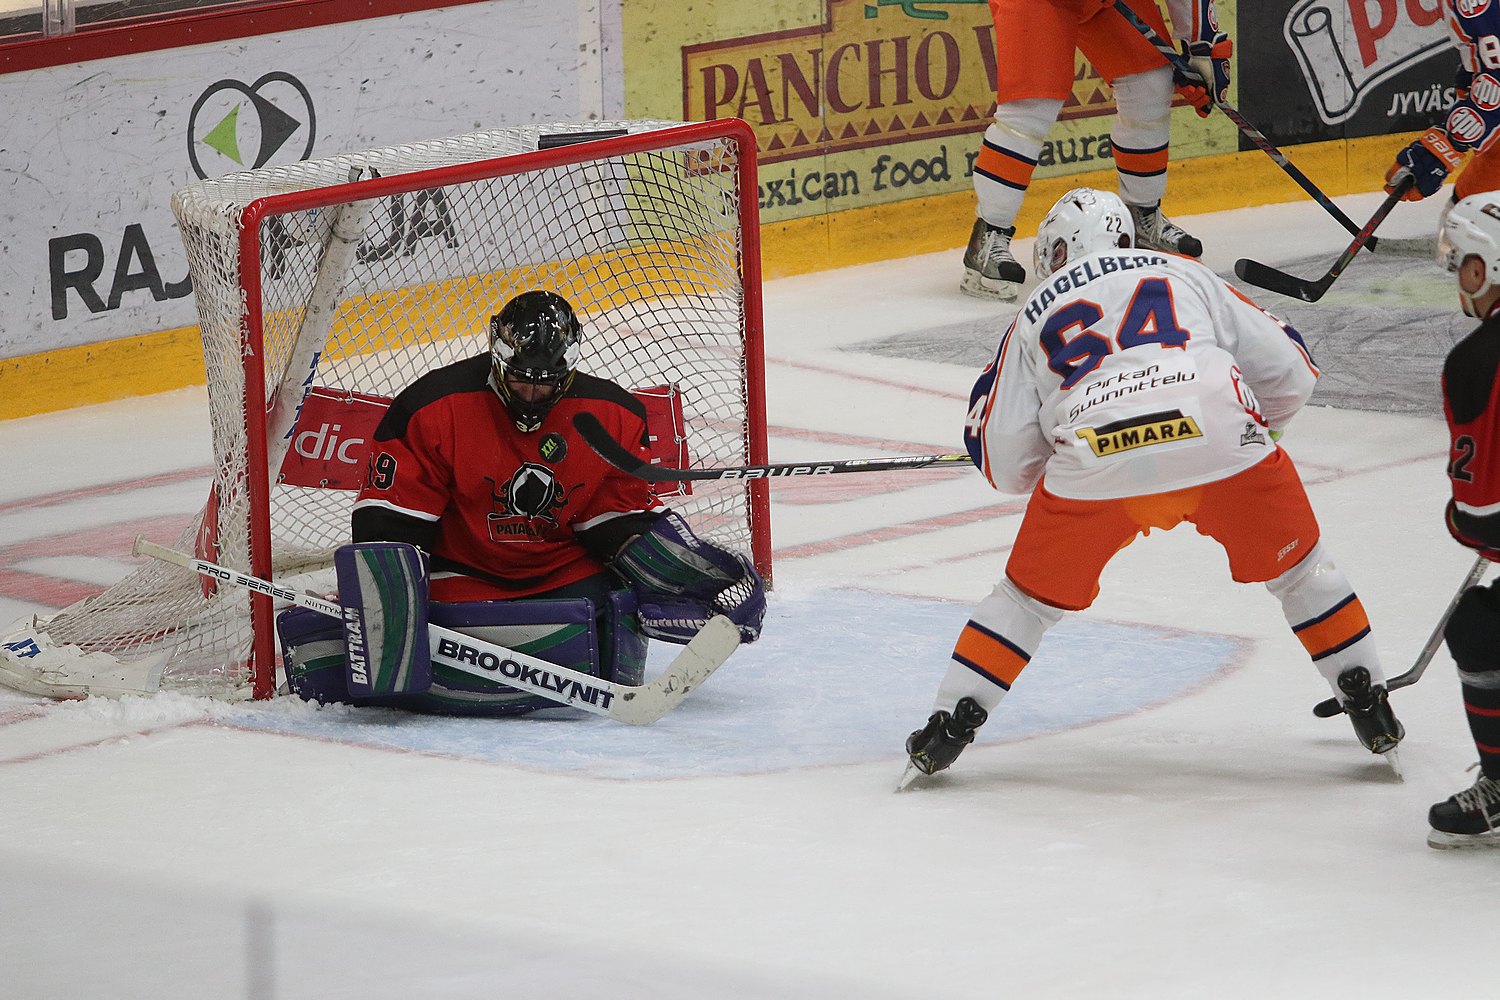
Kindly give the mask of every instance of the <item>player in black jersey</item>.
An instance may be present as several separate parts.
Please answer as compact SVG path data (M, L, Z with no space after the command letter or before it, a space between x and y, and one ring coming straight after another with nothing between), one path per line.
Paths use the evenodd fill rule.
M1443 263L1456 272L1462 310L1482 323L1452 349L1443 367L1442 388L1445 413L1450 432L1449 477L1453 494L1446 508L1446 524L1454 538L1492 561L1500 560L1500 345L1500 191L1467 197L1450 211L1442 228ZM1437 848L1500 846L1500 586L1500 582L1471 587L1462 595L1445 628L1444 636L1459 672L1466 714L1479 757L1480 774L1474 785L1431 807L1429 844Z

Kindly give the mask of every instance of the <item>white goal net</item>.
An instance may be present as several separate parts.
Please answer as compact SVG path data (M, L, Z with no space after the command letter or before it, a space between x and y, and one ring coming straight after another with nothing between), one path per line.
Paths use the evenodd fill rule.
M297 587L325 581L333 549L348 540L349 511L364 474L366 442L388 399L429 369L486 351L488 318L522 290L551 289L571 301L586 328L581 369L617 381L644 399L661 464L711 466L765 462L754 141L743 122L687 124L666 122L568 123L502 129L231 174L183 188L172 201L189 259L201 327L216 467L206 506L178 541L178 547L238 571ZM77 662L149 665L163 686L226 697L271 693L276 653L270 600L154 562L98 595L9 634L10 673L63 669ZM708 537L748 554L770 575L764 484L729 481L664 490L664 500Z

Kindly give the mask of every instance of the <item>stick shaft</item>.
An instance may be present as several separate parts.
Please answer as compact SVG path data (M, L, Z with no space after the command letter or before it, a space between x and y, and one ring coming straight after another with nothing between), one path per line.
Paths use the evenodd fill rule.
M1253 260L1242 258L1235 262L1235 272L1242 280L1278 293L1310 302L1318 301L1357 254L1360 248L1373 238L1372 233L1382 223L1412 184L1414 179L1409 174L1398 182L1395 188L1385 199L1324 276L1315 280L1304 279Z
M525 690L565 705L636 726L653 722L677 705L727 658L739 644L739 630L726 619L716 616L690 641L664 673L651 683L636 687L618 684L449 629L429 624L429 647L434 661L475 676ZM342 620L343 606L218 565L137 537L133 550L136 555L147 555L232 585L288 602Z
M1410 668L1400 674L1388 679L1386 685L1388 691L1394 691L1416 683L1424 673L1443 641L1445 628L1457 605L1466 591L1479 584L1487 569L1489 561L1480 555L1476 560L1432 630L1431 634ZM1341 714L1342 708L1337 698L1330 698L1314 707L1314 714L1324 718Z
M1241 133L1268 156L1350 233L1359 233L1359 226L1348 216L1232 105L1224 101L1215 101L1214 105L1229 118ZM1192 72L1190 64L1174 47L1121 0L1116 0L1114 6L1128 22L1150 42L1175 68ZM1370 239L1363 244L1373 251L1377 241Z
M668 482L718 480L744 480L887 471L936 467L972 467L972 459L966 454L941 454L728 467L685 469L654 465L640 458L616 441L594 416L581 412L572 419L575 429L588 445L611 465L636 477L651 482Z
M1423 674L1443 641L1445 628L1457 605L1467 590L1479 584L1489 565L1489 560L1480 555L1473 565L1440 618L1412 666L1401 674L1389 680L1387 690L1395 690L1415 683Z

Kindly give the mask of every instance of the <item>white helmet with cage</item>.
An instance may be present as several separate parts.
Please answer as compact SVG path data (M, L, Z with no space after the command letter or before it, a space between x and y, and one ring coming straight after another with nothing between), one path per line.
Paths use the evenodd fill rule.
M1114 193L1088 188L1077 188L1063 195L1053 206L1039 228L1033 251L1034 270L1039 278L1045 278L1068 262L1097 251L1134 246L1135 230L1131 213L1123 201Z
M1477 302L1484 298L1500 284L1500 229L1500 191L1475 195L1464 199L1444 213L1439 240L1440 261L1447 270L1458 272L1459 297L1464 313L1477 318L1483 318ZM1472 267L1465 269L1465 263L1470 257L1477 258L1483 266L1482 273Z

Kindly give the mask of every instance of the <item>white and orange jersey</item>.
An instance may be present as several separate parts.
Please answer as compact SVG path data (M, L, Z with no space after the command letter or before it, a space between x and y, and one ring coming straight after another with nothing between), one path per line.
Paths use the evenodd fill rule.
M1109 499L1169 491L1224 479L1255 464L1277 449L1268 430L1282 428L1309 398L1319 373L1297 332L1251 302L1198 261L1155 251L1125 248L1089 255L1054 273L1031 293L1002 339L997 354L974 386L965 428L965 442L977 466L999 491L1029 493L1044 475L1048 492L1076 499Z

